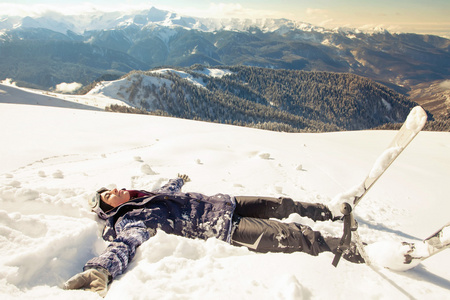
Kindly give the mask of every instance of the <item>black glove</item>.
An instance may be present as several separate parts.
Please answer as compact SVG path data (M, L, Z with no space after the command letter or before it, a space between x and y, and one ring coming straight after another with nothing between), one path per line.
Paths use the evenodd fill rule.
M111 277L108 271L102 268L97 269L93 268L85 271L74 276L67 281L64 285L64 289L83 289L87 291L97 292L101 297L106 297L108 283Z
M178 178L181 178L183 181L183 183L189 182L190 181L190 177L189 179L188 175L184 174L178 174Z

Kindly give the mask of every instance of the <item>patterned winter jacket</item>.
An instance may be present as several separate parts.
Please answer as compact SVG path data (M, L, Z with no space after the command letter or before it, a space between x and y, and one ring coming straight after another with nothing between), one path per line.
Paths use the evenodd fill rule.
M181 189L184 183L180 177L171 180L161 188L152 192L140 191L135 191L140 197L123 204L104 214L98 216L107 221L103 234L104 239L111 242L107 248L101 255L90 260L86 264L84 269L99 267L107 269L113 278L123 273L134 256L137 247L154 235L159 229L171 234L192 238L208 239L212 237L229 242L232 224L232 217L235 206L234 198L228 195L220 194L209 196L197 193L182 193Z

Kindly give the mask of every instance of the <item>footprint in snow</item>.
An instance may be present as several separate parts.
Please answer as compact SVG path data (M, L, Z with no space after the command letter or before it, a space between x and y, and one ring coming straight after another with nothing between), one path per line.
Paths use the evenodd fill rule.
M277 193L279 194L283 194L283 188L280 186L275 186L274 188Z
M53 177L54 178L59 179L63 179L64 177L63 172L60 170L55 171L52 175Z
M259 153L259 157L262 159L267 160L272 160L274 159L270 157L270 153L262 153L260 155Z
M21 182L16 180L15 180L11 182L7 185L15 188L17 188L21 187Z
M147 164L143 164L141 167L141 172L147 175L156 175L157 173L153 171L149 165Z
M303 169L303 167L301 164L297 166L296 170L299 171L305 171L307 170Z

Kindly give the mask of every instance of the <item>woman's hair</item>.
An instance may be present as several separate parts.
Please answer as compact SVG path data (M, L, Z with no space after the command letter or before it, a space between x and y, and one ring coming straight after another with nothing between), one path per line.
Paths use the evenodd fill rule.
M96 193L89 202L90 206L91 206L92 210L98 213L97 210L99 209L103 211L105 213L115 208L105 202L101 199L101 194L104 192L109 191L109 189L103 187L96 191Z
M113 209L114 207L108 204L102 200L100 198L100 207L105 213Z

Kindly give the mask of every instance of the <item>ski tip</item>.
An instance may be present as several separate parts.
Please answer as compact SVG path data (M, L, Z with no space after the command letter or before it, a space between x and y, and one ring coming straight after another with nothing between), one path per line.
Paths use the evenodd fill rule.
M424 126L427 120L427 114L424 109L420 106L417 106L412 109L407 118L405 122L406 127L410 130L412 130L416 132L419 132Z
M449 240L450 242L450 222L449 222L443 226L438 230L430 236L429 237L425 239L425 241L430 239L431 238L435 236L441 232L445 232L446 234L446 240Z

